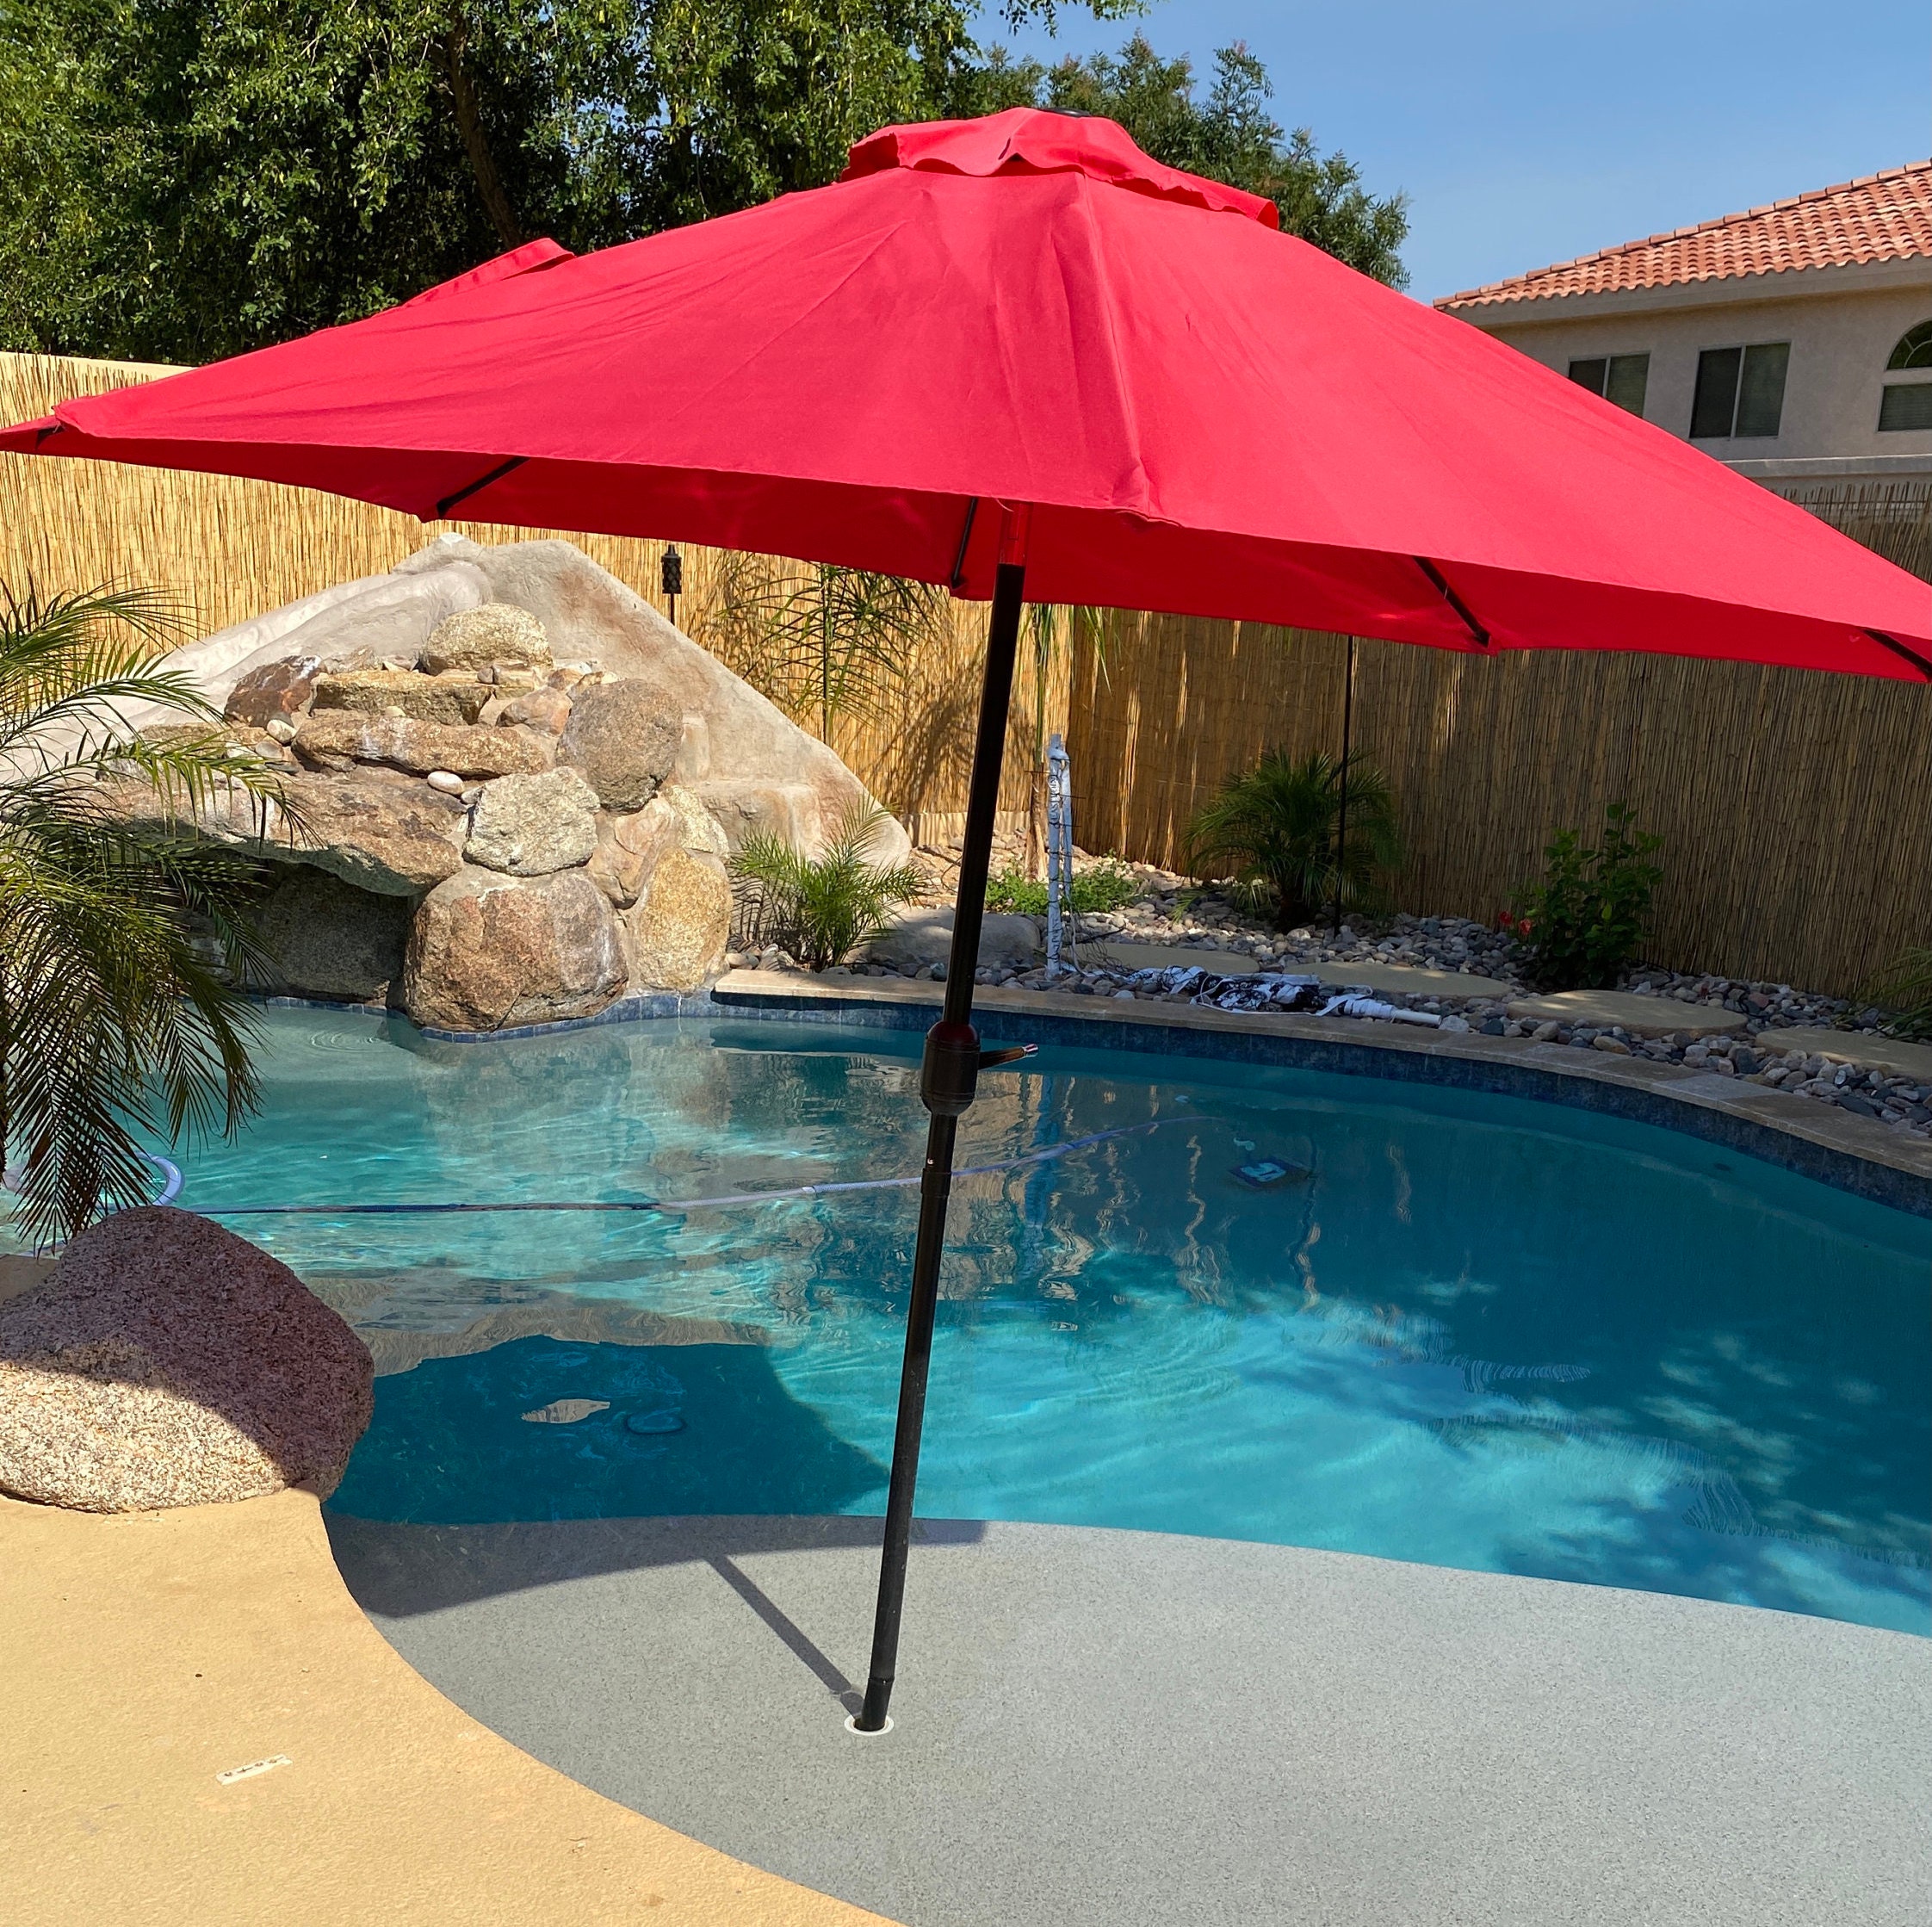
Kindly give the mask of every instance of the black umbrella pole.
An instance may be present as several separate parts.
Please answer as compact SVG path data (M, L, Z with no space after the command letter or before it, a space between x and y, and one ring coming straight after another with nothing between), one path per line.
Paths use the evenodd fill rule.
M921 1081L921 1096L931 1113L882 1549L871 1658L863 1707L853 1723L859 1732L882 1731L895 1682L939 1275L952 1177L957 1121L973 1100L979 1064L979 1039L969 1021L1024 590L1024 567L1001 563L997 571L941 1020L928 1032Z

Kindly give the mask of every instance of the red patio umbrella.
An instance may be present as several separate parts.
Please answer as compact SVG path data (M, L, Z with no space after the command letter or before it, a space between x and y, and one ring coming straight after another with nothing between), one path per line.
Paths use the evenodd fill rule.
M321 488L417 514L648 536L785 554L938 582L994 604L943 1018L928 1035L921 1087L930 1125L872 1664L860 1730L879 1730L890 1695L957 1118L969 1106L982 1057L971 1021L972 982L1022 598L1255 619L1477 652L1533 647L1638 649L1932 681L1932 596L1924 586L1767 491L1487 337L1279 234L1271 203L1152 161L1114 123L1018 108L980 121L886 128L856 146L840 184L579 258L540 241L372 319L139 387L65 403L51 418L0 433L0 449L236 474Z

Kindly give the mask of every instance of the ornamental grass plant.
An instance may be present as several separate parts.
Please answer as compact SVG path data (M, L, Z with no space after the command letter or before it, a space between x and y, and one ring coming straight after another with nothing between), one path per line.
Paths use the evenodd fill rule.
M1383 879L1402 859L1397 808L1393 790L1379 769L1355 757L1347 762L1347 833L1341 828L1344 764L1319 749L1297 759L1282 751L1266 752L1252 769L1230 778L1193 817L1188 837L1189 865L1198 877L1228 879L1230 898L1252 914L1269 915L1282 931L1315 920L1332 906L1345 910L1377 908L1384 900Z
M749 835L731 864L741 940L750 944L776 943L807 967L819 970L843 962L859 948L883 935L891 926L893 909L918 895L924 879L909 865L880 865L868 859L888 817L877 806L856 802L848 806L822 856L810 858L768 831Z

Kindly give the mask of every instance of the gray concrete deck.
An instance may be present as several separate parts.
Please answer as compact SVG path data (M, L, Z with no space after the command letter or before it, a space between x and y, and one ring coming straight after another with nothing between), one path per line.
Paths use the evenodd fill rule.
M1932 1885L1932 1641L1772 1612L1261 1545L1026 1525L932 1525L913 1553L895 1732L862 1741L841 1725L865 1664L878 1526L858 1519L641 1520L423 1528L334 1518L331 1536L350 1589L401 1654L461 1707L530 1752L614 1799L747 1860L920 1927L1135 1927L1142 1923L1402 1927L1917 1925Z

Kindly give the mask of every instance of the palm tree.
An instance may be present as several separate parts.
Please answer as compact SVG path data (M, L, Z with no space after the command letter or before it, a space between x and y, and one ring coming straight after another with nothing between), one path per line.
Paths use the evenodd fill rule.
M762 692L796 716L816 712L820 737L829 743L835 718L846 714L873 723L884 720L902 685L909 660L944 604L943 592L925 584L885 574L822 564L801 565L743 554L723 561L713 607L703 623L701 640Z
M856 950L885 934L891 926L893 908L917 895L922 880L916 869L871 864L868 855L889 819L882 809L855 799L845 809L821 857L810 859L768 831L748 834L731 866L740 900L740 915L751 941L772 938L812 970L821 970L842 962Z
M1336 852L1343 764L1319 749L1297 760L1281 750L1266 753L1252 770L1229 778L1194 817L1189 833L1189 860L1198 876L1232 877L1235 891L1257 910L1271 910L1282 930L1314 920L1327 904L1364 906L1375 899L1380 874L1401 860L1396 799L1382 772L1354 758L1347 765L1347 827L1346 849Z
M44 599L0 590L0 1164L22 1153L14 1226L37 1244L67 1239L104 1212L151 1195L153 1178L136 1133L164 1130L172 1138L236 1128L257 1103L251 1013L238 984L266 961L247 923L258 865L192 833L195 809L239 792L254 802L263 834L280 785L270 766L220 734L220 716L183 674L158 666L183 627L170 606L147 591L103 589ZM133 824L115 802L132 785L163 799L159 823ZM185 721L145 738L128 724L129 708L156 704ZM208 934L218 964L202 954Z

